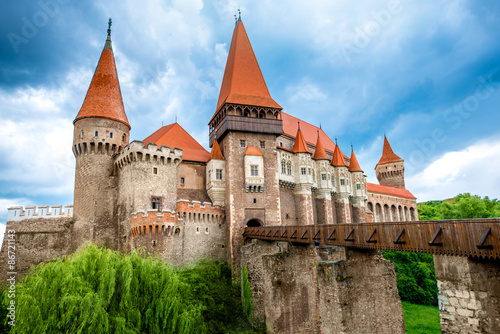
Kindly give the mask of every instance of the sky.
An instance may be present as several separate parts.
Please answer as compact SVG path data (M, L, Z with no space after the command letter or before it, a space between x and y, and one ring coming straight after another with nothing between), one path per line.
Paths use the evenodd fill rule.
M146 1L4 0L0 4L0 221L5 223L8 207L16 205L64 205L73 203L75 157L72 152L73 121L81 106L106 39L108 17L112 18L112 41L125 109L131 125L131 139L142 140L164 125L177 121L208 150L208 123L215 109L238 8L272 97L290 114L322 128L332 138L337 137L340 148L348 155L352 145L369 182L377 183L374 168L381 155L384 133L396 154L405 159L406 187L421 201L449 198L463 192L500 198L500 51L500 2L495 0L475 1L460 0L441 2L426 0L355 1L199 0Z

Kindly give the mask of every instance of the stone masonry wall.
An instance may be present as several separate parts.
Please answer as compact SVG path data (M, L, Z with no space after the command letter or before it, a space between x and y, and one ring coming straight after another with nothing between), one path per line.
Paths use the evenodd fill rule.
M297 212L297 207L295 204L295 196L292 189L287 188L280 188L280 197L281 217L281 221L282 225L295 225L299 224Z
M490 260L486 261L464 257L434 255L434 260L439 291L438 296L442 331L447 334L462 333L500 333L500 260Z
M3 281L7 276L7 272L16 271L18 278L24 276L30 268L39 264L70 253L71 233L73 222L73 218L63 218L39 219L11 222L8 221L0 255L0 279ZM15 270L10 270L8 263L9 249L15 256ZM10 231L15 231L15 233L9 232Z

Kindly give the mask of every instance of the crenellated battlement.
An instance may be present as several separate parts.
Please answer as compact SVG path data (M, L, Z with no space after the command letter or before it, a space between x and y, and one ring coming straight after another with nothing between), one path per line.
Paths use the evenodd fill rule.
M64 207L61 205L55 205L53 206L28 206L25 208L22 206L17 206L8 208L8 214L7 221L20 221L28 219L46 218L54 218L73 217L73 205L65 205Z
M167 146L161 146L159 147L155 144L149 143L145 144L141 141L134 140L120 151L115 157L115 166L118 168L122 168L127 165L138 162L145 163L152 163L160 165L171 165L175 166L179 165L182 160L183 153L181 149L177 148L172 149Z
M84 141L74 144L73 148L73 152L76 157L83 155L90 154L98 154L107 155L111 156L121 151L122 147L116 144L112 144L107 142L100 142L91 140L89 141Z
M209 202L190 201L188 200L181 199L177 201L176 206L177 215L187 222L191 222L210 223L220 224L224 223L225 211L223 207L216 205L215 206Z

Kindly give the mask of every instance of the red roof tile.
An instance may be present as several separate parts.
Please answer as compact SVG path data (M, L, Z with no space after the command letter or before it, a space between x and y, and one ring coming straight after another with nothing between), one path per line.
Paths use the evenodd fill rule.
M245 155L252 155L259 156L263 156L263 153L256 147L252 146L248 146L245 152Z
M387 186L376 184L370 183L366 183L367 189L368 192L383 194L388 195L405 198L412 199L417 198L413 195L412 195L410 191L403 189Z
M363 171L360 167L354 152L353 150L351 153L351 155L349 169L349 171L354 172L363 172Z
M331 164L336 167L338 167L343 166L348 167L348 165L344 159L344 154L343 154L338 146L338 144L335 148L334 154L333 155L332 162Z
M108 36L103 50L92 79L82 106L74 121L75 122L82 118L97 117L110 119L118 121L124 124L130 129L130 125L124 109L117 72L110 37Z
M207 162L210 157L210 153L203 148L198 142L181 127L177 122L166 126L165 125L142 141L146 144L149 143L153 143L159 146L163 145L168 146L172 149L178 148L183 150L183 160L202 162Z
M295 139L295 141L293 149L293 153L312 153L308 148L304 138L300 129L301 128L298 128Z
M216 111L214 116L224 103L230 103L266 107L282 109L282 107L271 98L266 84L254 53L245 29L243 23L239 21L234 30L227 60Z
M220 160L225 160L223 155L220 149L220 147L217 140L216 139L213 143L212 149L211 151L209 160L213 159Z
M319 131L314 154L313 156L313 159L318 160L329 160L329 159L324 149L323 145L319 136Z
M403 159L402 159L394 153L386 137L384 135L384 143L383 152L382 156L377 164L380 164L392 162L403 161Z

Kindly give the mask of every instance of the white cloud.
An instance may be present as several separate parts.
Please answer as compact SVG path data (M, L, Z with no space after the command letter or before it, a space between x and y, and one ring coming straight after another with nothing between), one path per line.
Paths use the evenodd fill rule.
M0 228L2 224L6 224L7 218L8 209L9 207L18 206L25 206L23 207L29 206L34 204L28 199L24 198L0 198ZM2 228L5 229L5 227Z
M488 196L492 198L500 198L500 174L497 167L500 166L500 139L496 138L491 140L484 140L474 144L460 151L446 153L443 156L432 163L421 172L407 178L407 186L420 201L451 198L461 193L467 192L483 196Z

